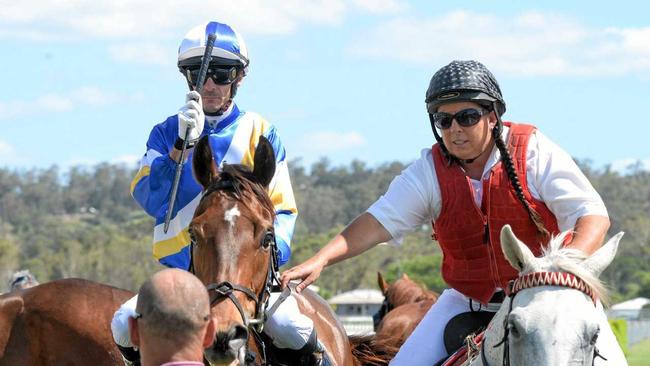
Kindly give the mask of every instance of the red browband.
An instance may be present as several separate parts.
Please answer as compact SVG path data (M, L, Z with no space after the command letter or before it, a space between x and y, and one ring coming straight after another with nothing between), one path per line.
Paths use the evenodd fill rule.
M556 286L567 287L579 290L589 296L596 305L597 298L592 288L582 279L570 273L564 272L533 272L522 275L512 282L510 288L510 296L512 296L521 290L541 286Z

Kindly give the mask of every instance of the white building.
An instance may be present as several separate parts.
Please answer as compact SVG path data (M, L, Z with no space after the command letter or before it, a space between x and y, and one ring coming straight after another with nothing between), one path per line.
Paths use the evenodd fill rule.
M330 304L343 324L348 334L369 334L373 332L373 321L372 317L379 309L384 299L382 292L375 289L357 289L339 294L329 299Z
M650 310L641 312L645 305L647 309L650 303L650 299L641 297L633 299L616 304L611 306L611 307L608 311L608 317L613 318L621 318L629 320L636 320L642 318L648 317Z

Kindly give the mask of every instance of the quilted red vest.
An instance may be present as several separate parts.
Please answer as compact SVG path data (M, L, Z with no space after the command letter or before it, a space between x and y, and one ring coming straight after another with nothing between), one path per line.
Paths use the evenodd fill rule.
M433 237L440 244L443 254L442 275L447 284L465 295L486 304L497 287L506 289L509 281L515 279L519 273L506 261L500 246L500 230L506 224L510 224L517 237L529 246L536 256L540 256L543 238L538 235L536 227L529 217L527 211L517 197L501 161L494 166L489 174L483 181L483 193L481 207L476 206L471 181L457 163L448 166L438 143L432 146L432 155L441 193L442 206L439 216L433 225ZM527 147L530 136L536 128L531 125L504 122L509 128L508 149L510 153L526 199L541 216L546 228L553 236L559 232L556 218L543 202L533 198L528 190L526 174L526 157Z

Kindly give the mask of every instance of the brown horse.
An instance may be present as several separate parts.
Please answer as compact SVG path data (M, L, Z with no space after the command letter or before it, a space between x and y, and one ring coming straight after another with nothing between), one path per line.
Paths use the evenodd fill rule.
M89 281L78 279L66 279L46 283L32 288L17 291L0 296L0 366L11 365L31 366L52 365L101 365L112 366L122 364L122 359L112 339L110 324L114 313L121 304L133 296L131 292Z
M265 319L264 314L270 291L276 280L277 267L274 254L275 248L274 225L275 211L267 192L275 170L275 157L271 144L261 136L254 153L253 170L241 165L224 165L220 171L214 161L208 137L203 137L195 147L193 159L193 169L196 180L202 185L204 192L189 228L193 244L191 249L193 273L206 284L211 296L212 315L217 325L215 341L205 352L206 359L213 364L229 364L236 361L240 364L265 364L265 343L260 329ZM367 339L358 339L351 342L327 302L308 289L300 294L292 294L296 299L301 312L312 319L320 340L334 363L338 365L371 364L366 360L375 356L374 351L352 353L354 348L372 347Z
M413 281L405 274L391 285L387 283L378 271L378 283L381 290L385 297L382 307L376 317L378 324L376 328L376 338L384 340L393 346L399 348L413 331L433 304L437 301L438 294L425 288Z

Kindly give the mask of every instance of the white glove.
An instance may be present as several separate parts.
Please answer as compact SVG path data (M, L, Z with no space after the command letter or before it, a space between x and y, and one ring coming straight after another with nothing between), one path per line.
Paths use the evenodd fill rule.
M181 140L185 138L186 129L189 128L188 143L195 142L200 136L204 127L205 118L200 94L195 91L191 91L186 94L186 104L179 110L178 117L178 135Z

